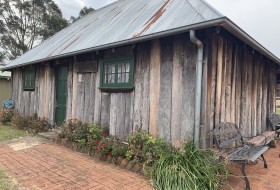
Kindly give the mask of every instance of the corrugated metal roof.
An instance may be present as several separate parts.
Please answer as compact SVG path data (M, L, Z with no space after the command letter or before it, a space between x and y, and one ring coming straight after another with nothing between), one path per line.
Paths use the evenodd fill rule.
M63 55L69 55L78 51L106 45L154 34L161 32L195 24L205 22L223 17L223 15L218 12L202 0L118 0L118 1L100 9L82 18L43 42L39 45L21 56L7 65L6 68L12 68L18 66L37 62L57 57Z
M5 72L1 71L0 72L0 78L10 78L11 76L11 72L9 72L3 71ZM4 67L4 66L0 64L0 69Z
M187 31L190 29L197 29L215 26L221 26L225 28L249 45L278 64L280 64L280 60L274 55L255 40L231 21L213 8L213 7L203 0L119 0L90 14L82 18L43 42L39 45L21 56L7 65L4 70L26 65L55 59L80 53L85 52L132 43L136 43L140 41Z

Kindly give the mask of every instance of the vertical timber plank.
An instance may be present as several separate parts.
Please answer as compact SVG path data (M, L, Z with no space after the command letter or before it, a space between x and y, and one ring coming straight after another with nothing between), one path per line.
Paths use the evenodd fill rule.
M223 58L223 38L220 36L218 36L218 45L217 62L217 75L216 92L216 101L215 118L215 124L217 124L221 122L220 114L221 110L221 106L222 82Z
M173 65L172 92L172 106L171 127L171 142L176 144L177 142L181 140L181 135L182 115L182 100L183 78L182 73L184 61L184 55L183 36L181 35L175 37L173 47L174 45L173 60Z
M183 90L182 94L183 94L182 100L183 104L182 109L182 118L181 135L181 139L182 141L191 140L193 139L194 129L194 120L195 96L196 74L196 57L197 51L195 46L189 39L186 34L183 41L184 43L184 55L183 76Z
M159 102L158 119L159 117L158 124L158 130L160 133L160 135L170 142L171 140L171 109L172 94L170 89L172 89L172 74L173 52L173 47L169 45L174 43L173 42L173 38L172 37L168 37L160 40L161 48L161 56L160 75L160 87Z
M160 44L158 38L157 40L153 40L152 43L150 58L150 107L150 113L149 128L149 132L154 136L158 134L157 125L158 127L158 121L159 101L160 81L160 53Z
M137 51L136 55L137 55L135 67L135 84L134 97L135 95L134 102L135 100L134 106L134 110L133 129L135 130L142 129L148 131L149 131L149 96L150 86L149 82L150 76L149 70L150 60L150 47L149 43L145 42L146 43L142 43L137 46Z

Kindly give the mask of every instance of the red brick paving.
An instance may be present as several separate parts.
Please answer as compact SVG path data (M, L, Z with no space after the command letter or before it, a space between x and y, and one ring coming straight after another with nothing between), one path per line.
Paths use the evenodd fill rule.
M0 145L0 168L4 169L8 175L15 179L19 184L21 186L33 190L43 189L52 190L61 190L65 189L70 190L82 190L90 189L99 190L103 189L106 190L110 189L127 190L131 189L148 190L152 189L148 180L142 176L124 169L122 169L111 164L103 162L80 153L75 152L57 145L46 143L48 144L43 144L19 151L15 151L6 145Z
M280 141L278 140L276 149L274 148L270 149L264 154L266 159L268 163L268 167L266 170L263 166L263 162L258 160L258 164L254 165L250 165L246 166L246 171L249 178L250 183L251 187L252 190L280 190L280 160L279 156L280 152ZM228 182L226 186L222 189L226 190L244 190L245 188L245 181L240 178L241 177L233 176L233 175L228 178ZM242 176L241 171L239 166L235 164L230 166L231 172L237 175Z

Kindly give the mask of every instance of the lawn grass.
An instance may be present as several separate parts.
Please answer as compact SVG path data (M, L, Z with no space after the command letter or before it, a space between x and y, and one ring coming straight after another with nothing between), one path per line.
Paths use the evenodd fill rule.
M16 138L27 135L25 132L25 131L14 128L15 127L0 124L0 141L7 140L11 139Z
M280 115L280 108L276 108L276 113Z
M17 190L21 189L18 185L7 176L4 172L5 171L0 170L0 190Z

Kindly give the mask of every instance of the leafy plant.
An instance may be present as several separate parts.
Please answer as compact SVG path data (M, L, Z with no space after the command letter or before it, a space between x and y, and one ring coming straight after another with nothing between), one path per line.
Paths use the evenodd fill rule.
M37 133L38 132L47 131L48 129L48 125L49 125L47 120L45 118L41 119L40 119L36 113L31 116L26 118L28 119L28 124L27 129L31 132Z
M15 114L14 112L13 118L12 116L11 122L14 126L20 129L24 129L29 125L28 120L29 122L28 118L16 112Z
M120 157L125 157L126 155L127 150L128 152L128 145L120 142L119 139L114 138L116 139L113 141L112 150L112 156L117 157L122 156Z
M159 137L154 137L150 134L144 130L140 130L142 131L135 132L130 135L126 138L129 144L129 149L126 153L126 157L128 160L135 159L133 160L138 160L141 162L146 162L146 164L151 164L155 161L159 159L160 156L164 153L169 151L170 147L165 141L165 140Z
M82 121L80 121L76 119L71 119L69 120L60 126L61 127L61 131L60 136L61 138L65 138L69 140L70 141L74 141L76 140L75 135L75 131L83 125Z
M0 111L0 123L3 123L4 124L8 122L11 122L11 120L13 116L13 114L14 114L12 110L3 110L5 111Z
M113 139L109 137L103 137L100 142L98 146L97 147L97 151L101 153L103 155L111 155L112 151L113 141Z
M156 189L173 190L171 189L183 190L187 189L198 190L217 190L227 176L228 172L224 162L218 160L216 154L211 150L206 150L197 148L193 142L186 142L182 151L175 149L168 154L164 154L158 161L154 163L149 173L150 176Z

